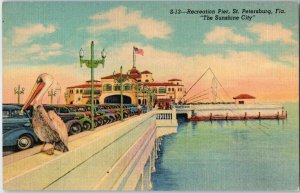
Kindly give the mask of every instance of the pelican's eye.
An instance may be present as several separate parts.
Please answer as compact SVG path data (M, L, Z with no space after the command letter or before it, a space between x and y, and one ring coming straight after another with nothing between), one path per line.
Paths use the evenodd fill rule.
M39 83L43 82L42 81L41 77L40 79L39 77L36 82Z

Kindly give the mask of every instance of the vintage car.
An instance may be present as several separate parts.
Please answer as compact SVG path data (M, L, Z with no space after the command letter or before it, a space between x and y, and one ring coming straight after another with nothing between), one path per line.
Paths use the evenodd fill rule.
M51 105L43 105L46 111L48 111L53 110L63 121L66 125L68 129L68 133L71 135L73 135L79 133L84 130L84 127L83 122L88 119L82 114L68 113L67 112L63 113L57 111L57 107L56 109L55 106Z
M3 147L17 147L18 150L22 150L27 149L34 146L35 143L39 142L38 138L34 132L31 126L31 122L30 117L27 112L20 114L21 107L16 105L7 105L3 104L2 114L3 116L3 132L2 130L3 138Z
M77 112L75 109L67 107L68 106L62 105L52 105L52 106L55 110L56 113L60 116L69 116L76 120L77 120L81 123L82 127L80 132L84 130L90 130L91 128L91 119L82 112Z

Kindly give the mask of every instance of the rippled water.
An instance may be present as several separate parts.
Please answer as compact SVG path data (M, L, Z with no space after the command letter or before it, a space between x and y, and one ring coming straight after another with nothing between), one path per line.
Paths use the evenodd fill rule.
M231 121L199 122L187 122L181 118L179 121L178 133L164 137L156 164L156 172L152 174L153 190L262 190L294 190L298 188L299 184L299 117L298 103L290 103L284 105L288 112L288 120L265 120Z

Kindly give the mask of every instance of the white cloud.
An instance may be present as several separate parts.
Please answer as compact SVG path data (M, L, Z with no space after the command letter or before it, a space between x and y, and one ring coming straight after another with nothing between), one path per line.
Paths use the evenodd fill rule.
M99 25L95 24L91 24L93 25L87 28L89 32L94 33L103 31L108 30L124 30L130 27L136 27L141 34L147 38L166 38L170 34L172 30L170 26L165 22L156 20L150 17L143 17L140 11L135 11L129 12L126 7L120 6L109 11L105 13L100 13L90 17L91 20L96 21L100 21Z
M5 65L19 63L25 64L33 60L40 61L44 61L51 57L56 56L62 55L63 54L62 50L61 50L63 46L61 44L57 43L53 43L49 45L45 44L32 44L31 46L25 47L13 47L9 49L8 49L3 53L4 63Z
M213 30L205 35L204 43L207 44L211 43L212 44L218 44L231 43L229 42L236 43L247 43L252 41L247 37L234 33L232 28L226 27L216 26Z
M257 23L255 24L251 24L247 31L249 31L258 35L258 38L259 42L267 42L278 41L282 42L286 44L297 44L297 41L292 38L293 34L293 32L292 31L288 29L283 27L280 23L277 23L273 25L271 24L261 23Z
M60 50L51 50L47 51L41 52L37 55L32 57L33 60L37 60L44 61L48 59L50 57L62 55L64 53Z
M21 45L32 42L32 40L36 37L41 37L47 34L48 34L52 33L56 31L56 27L55 26L50 24L50 25L47 26L42 24L31 24L26 26L20 27L16 27L14 30L13 45Z
M298 56L292 55L284 55L279 58L282 62L283 61L288 62L292 64L294 66L299 66L298 63L299 65L299 60Z

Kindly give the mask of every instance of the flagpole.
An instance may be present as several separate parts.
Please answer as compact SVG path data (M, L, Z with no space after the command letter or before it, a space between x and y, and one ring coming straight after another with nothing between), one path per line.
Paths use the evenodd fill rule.
M135 55L134 46L133 49L133 68L135 68Z

